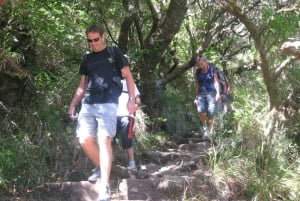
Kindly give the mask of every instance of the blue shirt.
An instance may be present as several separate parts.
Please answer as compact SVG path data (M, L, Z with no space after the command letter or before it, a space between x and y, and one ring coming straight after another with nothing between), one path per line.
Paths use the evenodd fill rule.
M206 73L202 73L201 70L202 69L197 69L196 72L196 77L199 84L199 93L204 93L216 91L214 84L214 73L218 72L217 71L217 70L212 64L208 64L208 71Z

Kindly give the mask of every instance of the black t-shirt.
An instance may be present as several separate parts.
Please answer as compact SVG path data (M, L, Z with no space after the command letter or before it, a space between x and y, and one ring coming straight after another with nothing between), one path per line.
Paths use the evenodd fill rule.
M118 99L122 89L117 81L121 79L121 73L120 69L124 67L124 66L128 66L128 62L126 58L119 49L111 46L111 53L109 53L108 48L106 48L99 52L93 52L86 55L85 56L82 62L79 70L79 74L88 76L88 81L87 92L83 101L83 103L91 104L100 103L118 103Z

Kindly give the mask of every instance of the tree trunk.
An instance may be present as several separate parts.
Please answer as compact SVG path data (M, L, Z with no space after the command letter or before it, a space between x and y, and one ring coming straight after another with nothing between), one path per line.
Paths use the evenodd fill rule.
M154 31L152 30L150 35L146 38L144 42L143 57L144 63L140 63L137 65L141 68L141 87L143 102L146 106L145 110L150 116L153 111L153 107L159 112L159 106L161 106L160 93L162 89L158 83L158 77L156 67L160 60L164 52L165 52L176 33L178 33L187 11L187 0L171 0L165 17L161 18L164 19Z
M223 8L231 14L236 17L245 25L254 41L257 52L258 51L260 58L260 64L263 78L267 91L269 97L270 111L275 108L276 110L279 108L280 102L279 96L278 89L276 85L276 78L277 78L274 73L271 73L270 66L268 62L266 49L261 41L262 39L262 35L257 28L254 23L250 20L246 14L242 13L242 9L240 8L234 3L230 1L226 3L223 7Z

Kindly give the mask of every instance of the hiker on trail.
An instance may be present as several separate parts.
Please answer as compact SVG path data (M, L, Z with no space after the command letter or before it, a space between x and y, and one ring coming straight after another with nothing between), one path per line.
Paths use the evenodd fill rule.
M121 76L127 81L128 94L127 107L130 115L134 113L136 109L134 91L134 81L127 60L118 48L113 48L114 52L113 57L105 43L104 27L93 24L86 28L86 35L87 41L92 51L90 54L85 55L80 66L79 73L81 76L80 81L69 107L68 114L72 121L76 119L74 112L77 105L81 102L81 109L77 118L77 128L76 130L79 141L82 148L85 153L96 167L100 164L101 172L101 181L99 187L99 196L98 201L106 200L110 200L110 191L109 182L113 156L112 149L112 140L116 133L117 113L118 99L122 91Z
M127 108L127 102L129 97L126 80L122 80L123 88L122 92L119 98L119 103L117 111L117 134L114 139L113 143L115 143L115 138L116 140L117 135L120 135L123 149L126 150L128 156L129 162L129 164L127 168L131 170L137 170L136 164L134 158L134 151L132 143L133 141L133 134L134 118L134 114L130 114ZM98 178L100 178L100 172L99 166L93 170L93 174L88 178L88 181L92 182L96 182ZM135 101L136 105L135 109L137 110L141 102L140 99L140 93L138 89L134 83L134 85Z
M121 95L119 98L119 104L117 112L117 135L120 134L122 144L122 148L127 152L129 163L127 168L133 170L137 170L136 164L134 158L134 152L132 142L133 144L133 135L134 117L134 113L130 114L126 106L126 102L129 98L126 81L122 79L123 86L123 90ZM134 91L135 97L136 109L137 111L138 107L141 103L140 97L140 93L136 85L134 85L135 89Z
M218 78L221 85L220 87L222 88L221 91L221 99L223 108L223 112L227 113L231 112L230 99L230 88L229 81L223 72L219 70L219 74Z
M200 121L202 128L201 128L204 139L210 139L212 132L214 129L214 117L217 111L217 104L220 103L221 98L220 91L220 87L218 79L217 70L212 64L207 62L206 58L201 55L196 55L196 63L197 69L195 75L195 96L194 103L197 107L197 110L199 115Z

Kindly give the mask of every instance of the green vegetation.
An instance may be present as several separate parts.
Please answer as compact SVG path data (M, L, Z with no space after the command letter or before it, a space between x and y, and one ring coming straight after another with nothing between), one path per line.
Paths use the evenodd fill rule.
M298 200L300 196L299 192L299 169L300 165L299 154L299 148L294 141L288 138L288 134L291 130L282 124L275 127L272 136L265 135L269 119L267 111L268 111L266 103L262 97L264 93L256 94L259 90L254 91L247 83L254 85L259 89L261 84L261 79L258 78L254 79L252 74L248 73L244 77L243 81L238 80L239 84L235 85L235 99L233 103L235 109L234 118L238 124L233 133L226 137L217 138L217 145L212 147L209 152L209 161L215 177L215 184L221 192L226 190L232 181L240 185L240 193L252 200Z
M168 5L174 1L133 1L135 5L129 5L129 1L55 1L51 0L41 1L29 0L25 1L0 1L0 155L0 194L18 195L37 190L46 182L75 180L73 172L91 169L91 165L83 154L75 138L75 130L76 122L71 122L66 115L69 103L79 80L78 68L82 55L88 50L84 35L84 27L91 22L97 21L105 24L109 33L107 39L109 44L121 46L129 55L131 68L142 94L143 105L136 118L137 148L137 158L143 150L162 149L175 138L199 127L199 121L192 102L194 95L193 65L190 61L196 50L202 51L208 59L226 72L231 83L234 113L223 115L219 122L214 145L208 151L207 163L213 172L212 182L218 191L226 193L233 183L237 189L233 192L238 196L257 201L282 200L300 200L300 97L300 73L299 64L291 62L292 56L278 54L281 44L299 33L299 5L290 0L286 5L271 1L258 2L259 6L247 1L241 1L239 6L247 10L249 21L242 23L233 16L239 16L224 4L220 4L199 0L187 5L188 9L179 30L175 31L176 27L163 26L163 19L176 12L168 12ZM258 36L249 34L250 20L260 32ZM167 28L174 28L175 35L159 34ZM261 65L262 58L266 58L265 65ZM284 71L277 66L285 64ZM183 194L184 200L190 199Z

